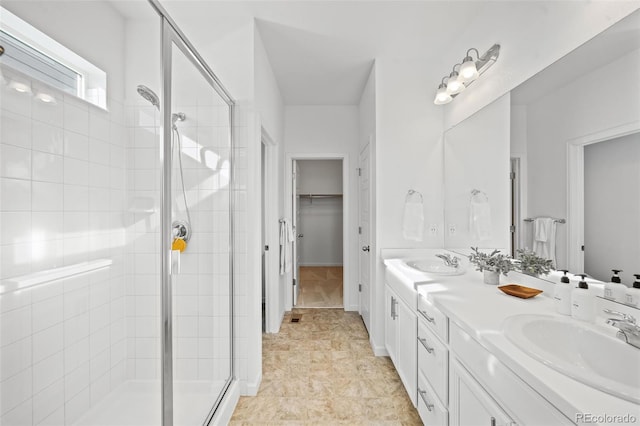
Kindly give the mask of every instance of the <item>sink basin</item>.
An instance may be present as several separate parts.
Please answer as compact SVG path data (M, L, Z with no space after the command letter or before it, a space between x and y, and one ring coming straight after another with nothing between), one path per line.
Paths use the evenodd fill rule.
M613 329L610 336L598 330L595 326L584 324L569 318L541 315L516 315L506 319L503 330L507 338L526 353L563 374L590 386L616 396L640 404L640 350L615 338Z
M414 260L408 260L404 263L411 268L423 272L440 275L446 275L450 276L455 275L461 275L465 273L465 269L464 266L460 265L456 267L446 265L442 259L416 259Z

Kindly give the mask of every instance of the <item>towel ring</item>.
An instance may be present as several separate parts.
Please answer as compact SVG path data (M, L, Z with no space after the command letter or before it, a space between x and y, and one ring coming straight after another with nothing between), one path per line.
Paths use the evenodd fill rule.
M418 191L411 189L409 189L407 194L405 198L405 201L408 201L412 196L417 194L417 195L419 198L421 203L423 202L423 198L422 194Z
M485 201L488 201L489 199L486 193L480 190L476 189L472 189L470 198L471 198L473 201L474 197L480 196L479 195L484 197Z

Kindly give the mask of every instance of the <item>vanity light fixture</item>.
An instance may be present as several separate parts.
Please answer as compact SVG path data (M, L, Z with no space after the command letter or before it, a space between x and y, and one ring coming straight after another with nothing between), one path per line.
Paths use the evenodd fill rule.
M476 48L471 48L467 51L466 55L461 64L454 65L453 69L449 76L443 78L442 82L439 86L434 100L434 104L441 105L448 103L495 63L499 55L500 49L500 44L495 44L490 48L481 56ZM475 61L470 54L475 51L477 58ZM444 84L444 78L448 79L446 86ZM457 72L455 67L459 67Z

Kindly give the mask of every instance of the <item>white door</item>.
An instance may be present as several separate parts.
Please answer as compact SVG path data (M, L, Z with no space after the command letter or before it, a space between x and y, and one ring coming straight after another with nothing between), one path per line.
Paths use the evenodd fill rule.
M360 250L359 253L359 312L368 331L370 330L370 314L371 310L370 291L370 269L371 265L370 236L370 158L369 154L370 144L367 144L360 155L359 162L359 243Z
M292 218L293 240L292 254L293 294L293 306L297 305L300 288L299 282L299 268L300 252L298 243L298 239L302 237L302 234L298 235L298 227L300 216L298 185L299 166L296 160L293 160L292 187Z

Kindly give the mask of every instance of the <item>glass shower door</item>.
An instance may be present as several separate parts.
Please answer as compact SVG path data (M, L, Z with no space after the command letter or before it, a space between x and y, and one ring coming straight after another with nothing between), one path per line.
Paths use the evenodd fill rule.
M164 73L170 73L170 80L165 74L165 105L164 122L166 127L169 118L170 128L164 128L165 139L171 140L171 146L164 146L165 170L164 206L166 211L170 205L171 215L164 218L163 225L171 227L163 246L170 246L170 256L164 257L171 275L163 308L164 330L165 420L172 406L173 425L199 425L207 423L232 380L232 303L230 194L231 188L231 107L206 68L179 38L169 24L164 22Z

